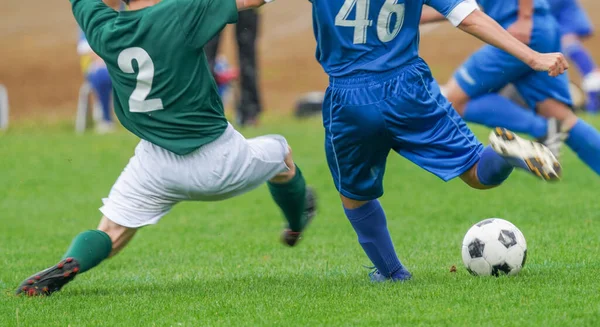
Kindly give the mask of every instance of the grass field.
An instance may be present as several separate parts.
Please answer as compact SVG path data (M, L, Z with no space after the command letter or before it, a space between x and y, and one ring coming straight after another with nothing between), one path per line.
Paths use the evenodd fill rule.
M257 130L244 131L247 136L276 132L285 134L293 146L297 162L320 195L320 212L301 245L292 249L280 245L278 238L283 220L265 188L223 203L183 203L157 225L143 229L121 254L82 276L50 298L17 298L11 293L23 278L57 261L77 232L96 227L100 215L97 208L133 152L137 139L124 131L108 136L74 136L68 124L40 128L33 125L18 125L0 138L0 326L374 326L444 325L449 326L596 326L600 325L600 238L598 178L569 151L564 151L564 180L559 184L546 184L518 172L502 188L485 192L471 190L458 181L444 183L397 156L390 156L385 183L386 195L382 198L398 254L414 275L414 280L401 284L371 284L362 265L369 265L343 212L329 176L322 148L322 129L318 120L301 122L273 119ZM474 278L462 266L460 250L463 235L472 224L486 217L502 217L515 223L525 234L529 247L528 264L516 278ZM459 267L457 274L448 272L453 264ZM486 130L475 129L482 138ZM600 119L594 119L595 126L600 127Z

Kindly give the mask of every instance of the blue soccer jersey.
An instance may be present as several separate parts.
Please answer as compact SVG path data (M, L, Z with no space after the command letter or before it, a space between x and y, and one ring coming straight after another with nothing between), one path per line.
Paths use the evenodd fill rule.
M387 71L418 59L419 32L419 25L423 4L429 5L443 14L456 25L473 10L473 2L460 0L312 0L314 30L317 43L316 57L328 74L335 77L345 76L358 72L380 72Z
M506 28L508 24L512 24L517 17L519 9L519 0L477 0L477 1L487 15L494 19L501 25ZM540 12L549 11L549 6L547 0L533 0L534 11Z

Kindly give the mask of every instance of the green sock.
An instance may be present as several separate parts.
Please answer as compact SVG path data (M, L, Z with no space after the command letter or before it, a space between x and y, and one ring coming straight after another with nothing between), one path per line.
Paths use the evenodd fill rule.
M84 272L98 265L99 264L110 255L112 248L112 242L109 236L105 232L98 230L88 230L77 235L73 240L69 248L63 257L63 259L71 257L78 261L80 267L80 273Z
M296 166L296 174L291 180L285 183L267 183L271 194L275 202L279 206L288 222L289 228L293 231L299 232L303 229L305 222L304 211L305 209L306 183L298 166Z

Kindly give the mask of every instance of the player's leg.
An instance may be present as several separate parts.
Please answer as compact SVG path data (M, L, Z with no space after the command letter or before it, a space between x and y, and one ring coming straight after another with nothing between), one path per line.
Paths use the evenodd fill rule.
M566 135L566 139L565 143L578 155L581 160L593 170L596 174L600 175L600 132L582 119L577 117L567 105L554 99L547 99L538 103L538 112L547 117L553 117L562 122L562 130Z
M282 239L283 243L289 246L295 246L301 238L302 234L316 213L316 196L314 190L308 187L300 169L294 162L292 156L291 147L284 160L285 164L289 169L278 174L267 182L270 193L273 199L281 210L287 222L287 226L282 233ZM256 147L256 140L250 142L252 147Z
M111 101L112 85L111 80L106 67L103 62L95 62L90 68L87 74L87 79L91 86L101 106L102 112L102 119L99 131L103 132L112 130L113 125Z
M453 106L466 121L481 124L493 128L500 126L515 132L528 134L536 138L543 138L548 132L548 123L546 119L536 115L532 111L524 110L520 105L496 93L513 80L529 72L528 67L505 52L490 46L484 46L470 57L455 73L453 78L444 86L444 93Z
M553 168L559 169L558 163L548 149L542 145L521 139L506 129L496 128L490 135L491 146L484 148L440 91L440 89L424 63L418 70L417 80L408 80L408 84L419 83L420 87L414 94L404 92L397 106L400 110L389 112L386 116L387 126L394 131L394 149L399 153L419 166L446 181L459 176L469 185L478 189L485 189L494 187L506 180L515 168L521 168L539 177L549 180L556 179L558 174ZM410 99L419 99L418 103Z
M292 158L291 150L285 138L279 135L269 135L246 139L230 125L219 138L190 155L188 166L195 168L189 172L189 176L183 186L186 190L190 200L209 201L221 201L251 191L267 182L272 197L283 213L287 223L282 236L282 241L289 246L293 246L298 242L309 223L316 214L316 197L315 193L307 184L301 171Z
M412 277L410 273L401 263L395 251L391 236L387 227L387 219L383 208L377 199L366 201L356 200L340 195L345 213L352 226L357 234L359 243L376 269L372 271L369 275L372 281L379 282L388 280L397 281L402 281L410 279Z
M577 34L569 33L562 36L563 51L567 56L575 65L584 79L591 74L597 71L598 67L594 60L592 56L584 46L581 42L580 38Z
M71 281L78 275L87 271L95 267L108 258L117 254L133 237L137 229L124 227L113 222L103 217L97 230L88 230L80 233L73 239L70 246L57 264L37 273L23 281L17 290L17 294L25 293L29 296L42 295L49 295L59 290L65 285Z
M256 46L260 14L257 10L247 10L239 13L239 18L236 27L236 36L238 47L238 54L240 70L240 82L241 94L237 108L238 115L240 116L238 120L241 125L248 125L252 126L257 124L261 108L261 102L259 90L258 77L259 70L257 69Z
M325 130L325 146L328 165L335 185L341 196L344 211L358 237L359 244L376 268L370 275L372 281L390 280L401 281L409 279L412 275L404 268L397 255L387 225L386 215L378 199L383 193L382 181L385 170L385 163L390 150L389 136L383 118L377 105L369 104L378 101L376 93L371 87L371 93L365 92L364 84L344 89L328 90L323 107L323 118ZM345 99L347 103L333 103L333 98Z
M589 18L585 11L581 6L578 1L566 1L557 18L562 34L562 50L578 69L583 79L583 83L582 87L587 94L588 100L586 108L592 112L596 112L600 111L600 70L597 65L592 56L582 43L581 39L591 36L593 32L593 27Z
M157 155L163 155L166 151L155 152L156 147L145 141L141 141L136 149L136 153L115 183L108 197L104 201L104 205L100 210L104 215L97 229L85 231L77 235L72 241L70 246L59 263L30 277L23 282L17 290L18 294L23 293L30 296L39 295L50 295L54 292L58 291L66 284L72 281L76 276L97 266L104 260L116 254L124 248L133 237L138 229L146 225L157 223L171 208L175 203L183 199L177 194L172 194L163 187L161 173L166 171L185 172L184 168L179 166L176 160L169 160L165 161L171 169L156 168L156 163L162 161Z

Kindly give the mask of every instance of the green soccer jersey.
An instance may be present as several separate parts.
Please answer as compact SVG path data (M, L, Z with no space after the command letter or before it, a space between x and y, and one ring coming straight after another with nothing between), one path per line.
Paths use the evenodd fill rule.
M177 154L187 154L219 137L228 126L218 91L202 47L229 23L236 23L238 14L235 0L164 0L153 6L134 11L117 12L107 6L100 0L70 0L75 18L84 32L92 49L106 62L113 85L114 107L117 116L125 128L144 139Z

